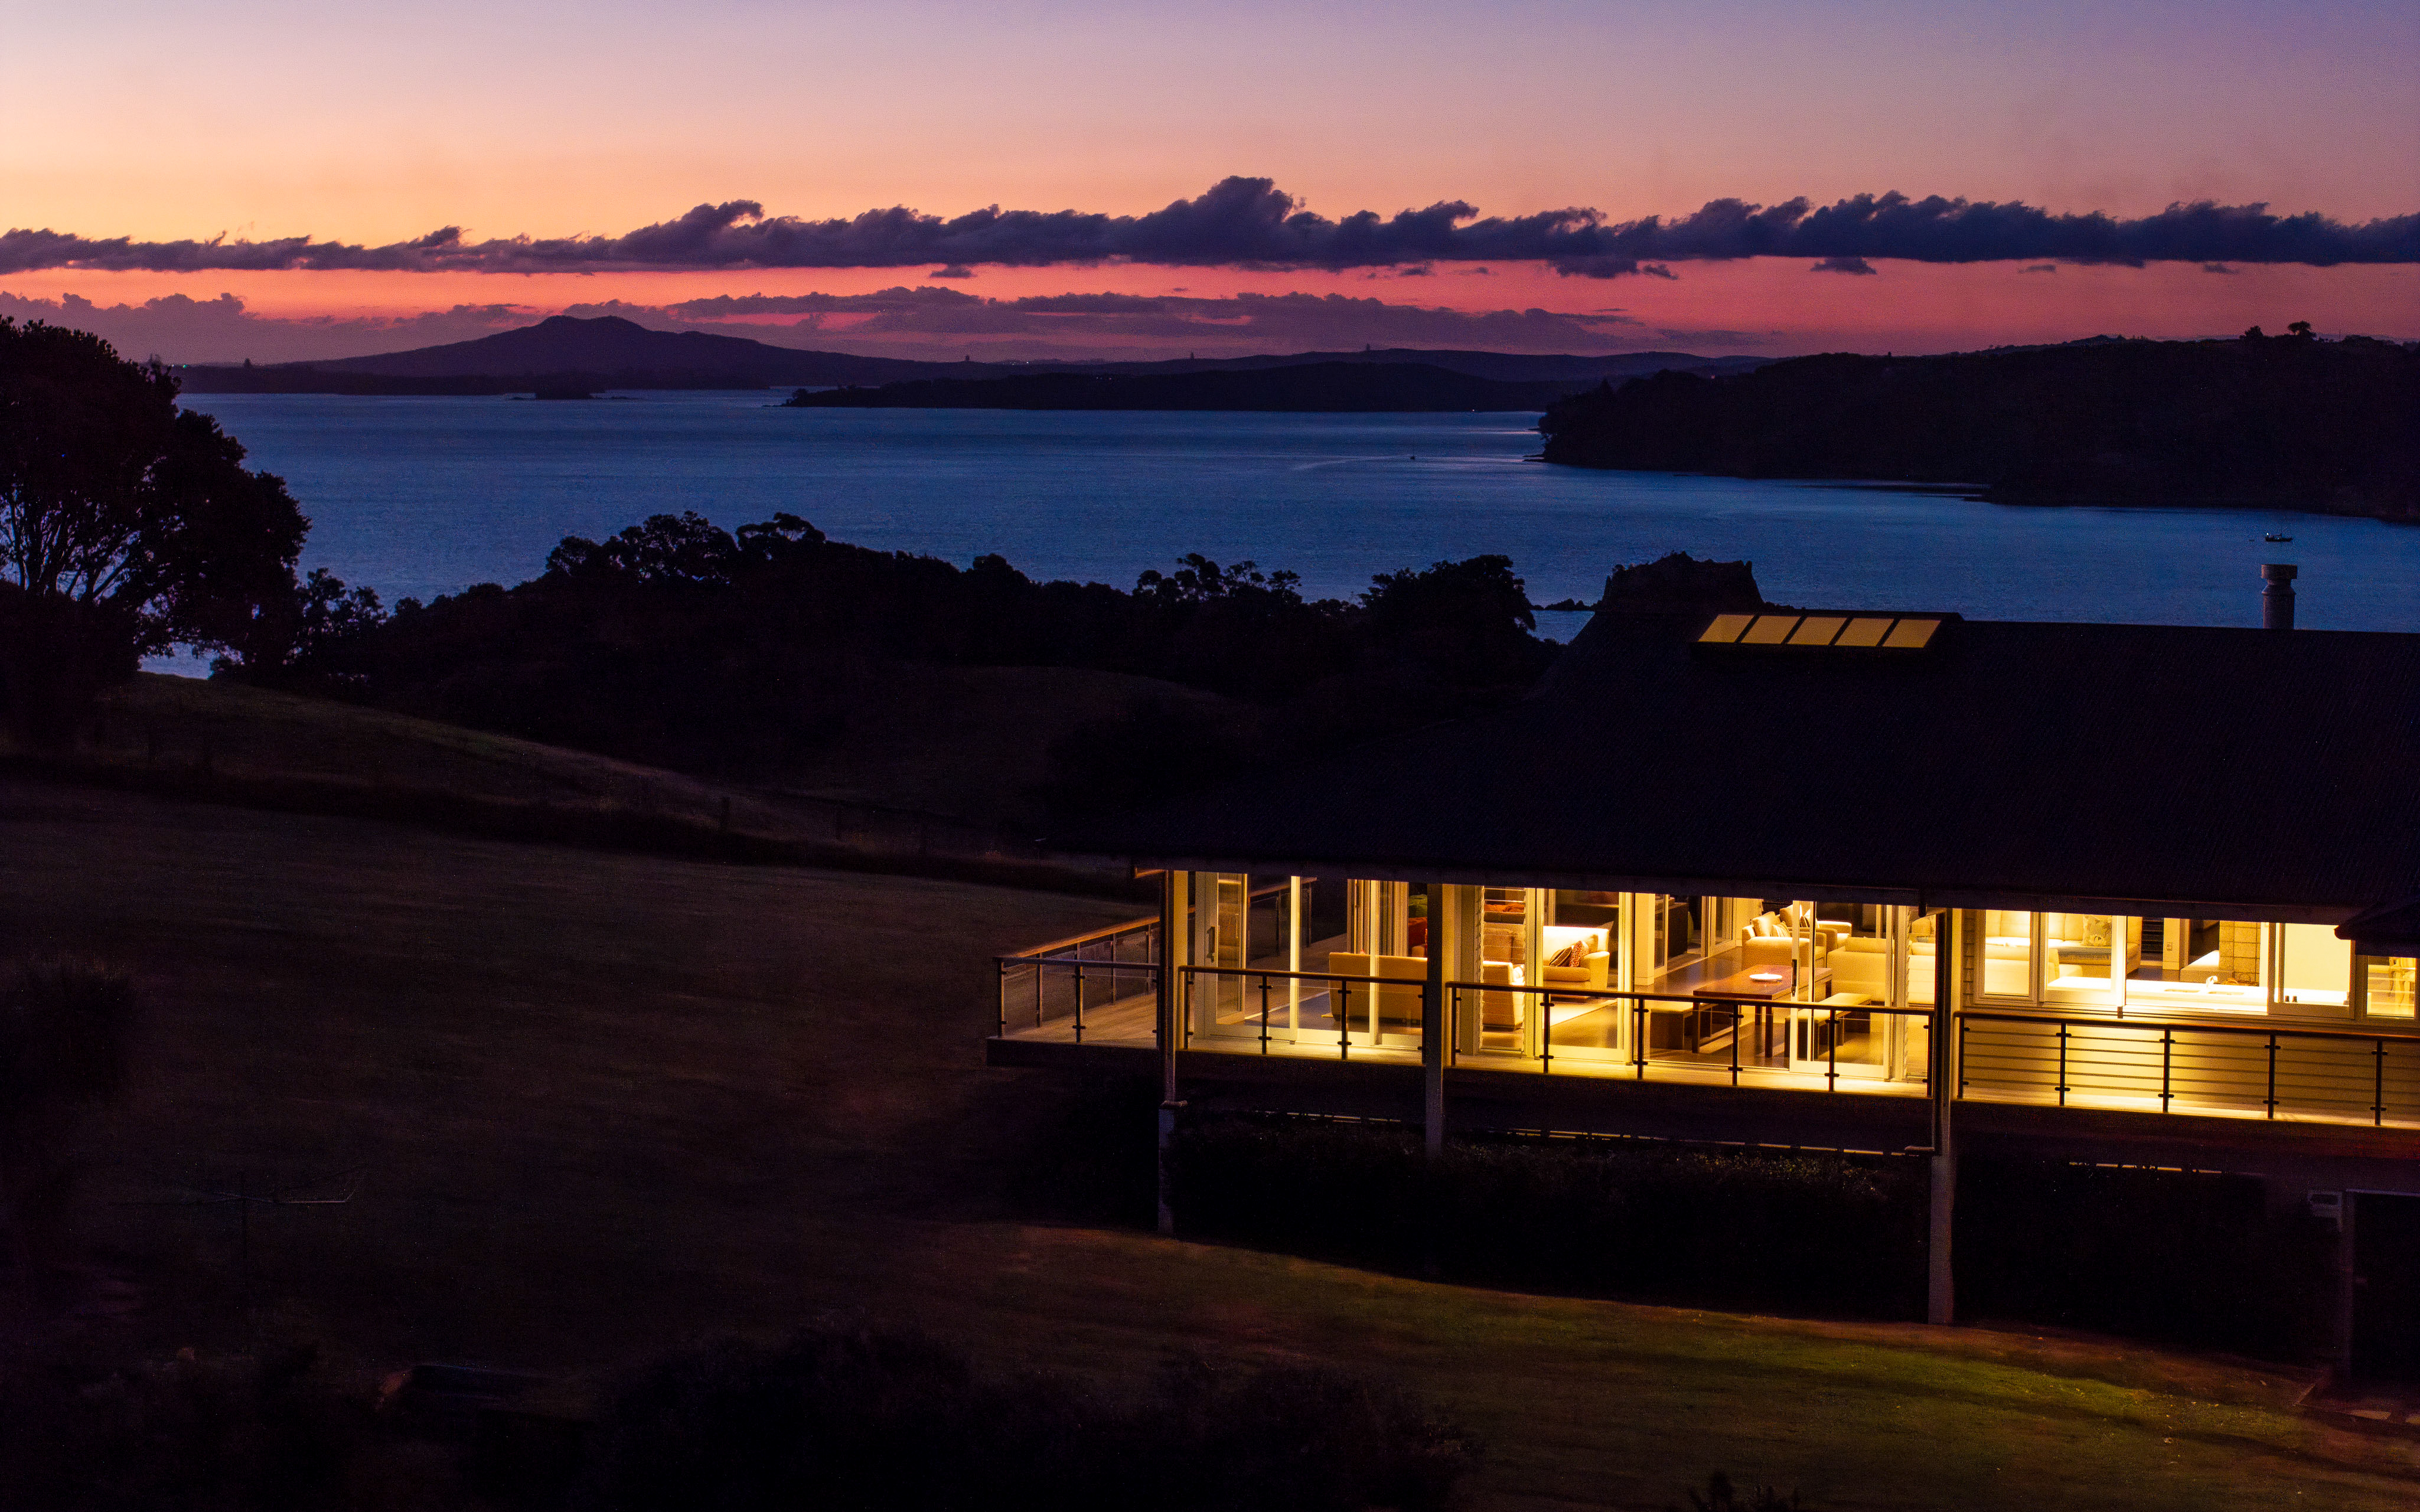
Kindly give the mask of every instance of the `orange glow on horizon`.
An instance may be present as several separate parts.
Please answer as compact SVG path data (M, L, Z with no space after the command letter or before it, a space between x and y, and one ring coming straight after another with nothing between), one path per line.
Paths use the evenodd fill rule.
M2169 338L2231 334L2256 323L2273 329L2305 318L2323 332L2420 339L2420 267L2242 266L2222 275L2194 266L2071 267L2042 273L2009 264L1946 265L1880 262L1873 276L1813 273L1801 259L1676 264L1672 280L1637 276L1603 281L1559 276L1543 267L1439 267L1423 275L1171 269L1140 265L1040 269L979 269L972 279L934 281L929 269L511 275L459 273L299 272L193 274L57 272L0 278L0 292L42 301L74 295L106 307L178 295L202 301L231 292L256 316L282 320L390 319L461 306L510 305L522 320L610 301L657 308L720 295L860 295L900 286L929 286L996 301L1078 292L1204 298L1299 293L1471 312L1535 309L1599 318L1603 340L1572 348L1595 352L1665 347L1771 355L1831 349L1923 352L2063 340L2102 333ZM787 332L797 316L775 315L719 326L798 345L921 355L1004 354L1004 337L943 332L853 339L851 317L830 318L819 331ZM1196 345L1231 351L1237 334L1203 325ZM1189 338L1180 334L1137 348L1180 355ZM1073 322L1070 339L1088 349L1132 345L1081 337ZM423 337L365 345L365 350L428 344ZM1263 339L1250 349L1303 349Z

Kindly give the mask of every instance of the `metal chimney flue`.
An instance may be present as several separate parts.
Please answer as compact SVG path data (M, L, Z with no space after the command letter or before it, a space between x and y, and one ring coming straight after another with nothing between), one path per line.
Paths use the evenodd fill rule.
M2263 627L2270 630L2290 630L2294 627L2295 607L2295 591L2292 585L2299 573L2295 564L2268 563L2261 566L2261 574L2264 583L2262 597Z

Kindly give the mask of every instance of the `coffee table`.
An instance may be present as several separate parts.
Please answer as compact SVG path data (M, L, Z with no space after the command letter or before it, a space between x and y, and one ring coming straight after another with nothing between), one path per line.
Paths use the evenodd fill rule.
M1710 1005L1686 1011L1681 1028L1679 1048L1693 1055L1726 1049L1735 1029L1748 1030L1751 1060L1786 1053L1786 1010L1772 1006L1792 995L1796 980L1795 968L1790 964L1754 965L1727 977L1701 983L1692 990L1692 997L1753 1000L1753 1006L1716 1007Z

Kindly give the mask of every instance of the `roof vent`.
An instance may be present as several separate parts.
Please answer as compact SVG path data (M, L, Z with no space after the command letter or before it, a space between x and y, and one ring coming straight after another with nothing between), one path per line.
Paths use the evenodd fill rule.
M1823 612L1814 613L1781 612L1754 614L1730 613L1715 616L1696 641L1702 646L1757 647L1789 651L1823 649L1832 650L1921 651L1931 645L1941 626L1957 616L1941 614L1905 616L1885 613Z

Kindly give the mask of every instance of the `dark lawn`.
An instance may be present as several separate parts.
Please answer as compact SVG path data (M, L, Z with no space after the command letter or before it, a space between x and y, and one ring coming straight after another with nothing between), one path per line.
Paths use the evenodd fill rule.
M224 1210L114 1206L247 1174L256 1187L364 1166L352 1205L266 1211L254 1224L255 1295L273 1312L305 1318L369 1367L452 1357L584 1372L716 1329L773 1330L832 1308L922 1325L995 1362L1128 1376L1181 1347L1330 1362L1398 1377L1480 1429L1493 1445L1476 1496L1481 1505L1666 1505L1712 1468L1802 1488L1822 1507L2405 1507L2420 1495L2411 1443L2335 1433L2291 1413L2299 1376L2099 1343L1885 1325L1822 1324L1452 1288L1132 1234L1009 1222L998 1197L1029 1122L1062 1094L1055 1083L982 1068L993 953L1131 914L1131 906L953 883L729 866L449 838L362 821L294 817L15 783L0 785L0 935L9 952L61 949L106 954L139 972L151 1002L135 1095L95 1126L78 1237L143 1303L103 1333L149 1350L238 1344L234 1225Z

